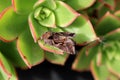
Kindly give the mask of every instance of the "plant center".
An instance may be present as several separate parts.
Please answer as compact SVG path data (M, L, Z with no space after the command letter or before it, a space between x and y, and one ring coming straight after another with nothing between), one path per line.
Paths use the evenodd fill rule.
M34 13L34 18L38 20L39 21L41 21L47 19L47 17L49 17L51 13L51 12L48 8L44 7L40 7L36 9Z

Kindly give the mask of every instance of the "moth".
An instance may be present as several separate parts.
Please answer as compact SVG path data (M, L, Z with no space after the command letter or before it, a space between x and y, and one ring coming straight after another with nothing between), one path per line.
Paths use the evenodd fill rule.
M47 32L43 34L41 38L43 40L45 40L43 41L47 44L49 44L58 48L62 50L66 53L71 54L75 54L75 43L72 39L75 35L75 33L63 32Z

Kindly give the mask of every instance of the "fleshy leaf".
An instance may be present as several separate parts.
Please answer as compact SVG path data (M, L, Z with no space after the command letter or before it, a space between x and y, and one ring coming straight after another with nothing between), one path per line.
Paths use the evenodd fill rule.
M0 79L3 80L4 80L4 78L0 72Z
M94 58L98 51L98 47L97 46L92 48L89 48L89 45L85 47L80 50L72 66L72 69L80 71L84 71L89 70L90 64L93 58ZM87 51L88 48L89 51ZM87 52L88 54L89 55L86 54Z
M66 0L65 2L70 5L70 6L76 10L82 10L87 8L91 6L95 3L96 0Z
M113 11L108 8L109 7L104 6L99 9L98 7L98 15L99 19L105 15L108 11L111 12ZM98 21L99 21L99 20L98 19Z
M96 26L96 33L99 35L105 35L107 33L120 27L120 23L118 18L117 18L113 15L108 12L100 19L100 20L98 24Z
M100 56L99 56L98 53L96 57L94 57L92 63L91 63L91 70L93 75L94 76L95 80L107 80L107 79L111 79L111 80L119 80L117 78L115 75L113 75L114 74L110 72L106 63L110 61L109 59L110 57L107 57L108 55L106 55L106 52L104 52L108 50L108 48L105 48L105 47L101 47L102 49L101 50L102 50L102 56L101 57L102 59L99 59L100 58ZM111 48L109 48L110 52L108 53L109 54L109 56L114 56L114 55L112 55L112 53L111 53L113 51L113 49L111 50ZM98 59L100 61L100 64L98 65ZM107 45L110 46L110 45ZM112 47L112 46L111 47ZM114 58L114 57L113 58ZM101 60L101 61L100 60Z
M115 59L110 61L109 61L107 65L110 72L120 78L120 64L118 64L120 61L120 60Z
M12 3L14 7L15 12L22 14L26 14L30 12L31 11L32 11L34 3L38 0L12 0ZM29 3L29 4L28 5L28 3Z
M54 46L47 44L42 40L39 40L38 43L40 47L46 51L58 54L64 54L63 50L60 49Z
M51 12L51 15L44 20L43 21L39 21L40 24L45 26L48 27L56 27L55 22L55 17L54 13Z
M17 41L17 48L22 58L28 67L31 68L31 67L40 63L43 62L44 58L44 51L37 45L39 44L34 43L32 36L30 35L30 31L28 30L24 32L23 32L19 37Z
M56 22L57 26L64 27L66 27L72 23L80 14L78 13L69 6L63 2L61 1L56 1L56 3L57 7L55 11L54 10L56 17ZM63 16L63 14L64 14L64 15Z
M119 79L110 72L109 71L106 65L105 64L100 66L97 66L96 61L94 60L91 65L91 71L95 80L110 80L108 79L113 80L117 80Z
M105 41L109 41L120 40L120 36L119 38L120 34L120 28L117 29L110 32L105 35L104 36Z
M54 32L63 32L63 30L61 28L57 27L55 28L49 28L48 27L49 31Z
M74 38L73 38L76 43L82 45L80 44L87 43L93 41L97 39L97 37L93 29L92 25L89 20L85 18L85 17L81 15L82 16L80 16L69 26L65 28L62 29L68 32L75 33L75 34Z
M56 27L55 20L55 16L53 12L47 8L41 7L39 8L37 8L34 13L34 17L37 21L38 19L38 21L42 26L51 27Z
M119 52L120 50L120 41L115 41L114 43L115 45L113 46L117 48L116 53L114 57L115 59L120 60L120 56Z
M69 55L67 54L65 54L61 55L48 52L45 52L45 58L50 62L54 64L64 65Z
M11 0L0 0L0 14L1 12L1 11L5 9L6 8L11 5Z
M104 46L103 48L102 46L102 54L105 56L106 55L106 59L109 59L105 61L102 62L105 62L109 60L112 60L114 57L116 53L116 49L117 50L115 43L114 45L114 42L107 42ZM102 57L103 57L103 56L102 55ZM104 57L104 58L105 58L105 57Z
M16 14L13 9L14 8L10 7L6 9L0 14L0 39L4 41L10 41L16 39L16 38L25 28L26 23L27 25L27 16L26 15L22 16Z
M37 42L37 41L44 33L48 31L49 30L45 27L39 24L34 18L34 16L32 12L29 16L29 24L30 30L32 34L32 36L35 42Z
M0 54L0 74L3 79L4 80L17 80L17 78L14 68L9 62L2 54L1 52Z
M55 0L39 0L35 3L34 8L34 9L40 7L44 7L48 8L52 10L55 10L57 6L56 5Z
M103 48L103 51L106 53L103 53L107 55L106 59L107 58L110 60L116 59L120 60L120 53L119 55L120 47L120 41L119 40L116 40L112 41L107 41Z
M120 18L120 10L117 11L113 14L119 18Z
M120 10L120 6L119 3L120 5L120 0L115 0L115 6L116 4L115 9L116 10Z
M97 63L95 59L94 59L91 65L91 70L95 80L105 80L109 79L109 74L110 74L106 66L105 65L97 66L97 64L95 63Z
M98 0L101 2L107 7L111 9L112 10L116 9L115 8L115 0Z
M1 42L0 45L0 51L5 54L3 55L6 56L7 59L15 66L23 68L27 68L27 66L22 59L19 54L16 47L16 42L15 41L13 42L7 43Z

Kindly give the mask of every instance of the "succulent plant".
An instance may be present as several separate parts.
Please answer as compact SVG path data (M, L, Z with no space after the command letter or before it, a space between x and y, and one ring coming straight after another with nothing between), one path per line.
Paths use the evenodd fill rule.
M119 4L119 0L104 0L106 1L100 0L10 0L1 0L0 3L0 52L1 50L0 57L0 79L5 80L17 80L17 77L15 73L14 67L24 68L22 69L30 68L44 61L45 59L54 64L64 65L66 61L70 54L76 54L77 57L73 63L72 68L76 70L82 71L90 69L94 76L95 80L99 80L110 79L116 79L120 78L119 71L118 63L119 59L119 42L120 44L119 37L119 31L120 22L119 24L120 11L116 11L120 8L117 4L115 7L115 3ZM80 52L75 49L75 45L82 46L83 49L79 48ZM104 69L105 73L102 73Z
M93 23L95 31L97 35L98 37L99 35L99 39L92 42L87 45L80 50L79 53L76 58L72 66L73 69L80 71L90 70L91 71L93 75L95 80L119 80L120 78L120 71L118 62L120 59L119 52L120 46L120 41L119 37L120 29L119 30L120 24L119 11L116 7L119 5L113 5L111 4L119 3L119 1L112 0L104 1L100 0L102 1L98 1L88 10L87 11L87 16L88 14L91 19L92 24ZM95 11L96 12L95 14L91 11ZM103 5L101 7L101 4L105 4Z

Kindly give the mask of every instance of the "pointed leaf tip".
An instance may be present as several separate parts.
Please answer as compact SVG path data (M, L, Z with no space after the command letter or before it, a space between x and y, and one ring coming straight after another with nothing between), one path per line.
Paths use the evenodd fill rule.
M26 57L27 56L24 56L22 51L20 47L20 42L18 37L17 44L17 48L20 55L23 60L28 67L29 68L31 68L31 65L28 61Z
M108 32L112 32L111 31L116 29L119 28L120 24L119 21L120 19L115 16L109 12L107 12L98 22L98 23L95 28L97 34L100 36L107 34ZM106 28L106 29L105 30L105 28Z

